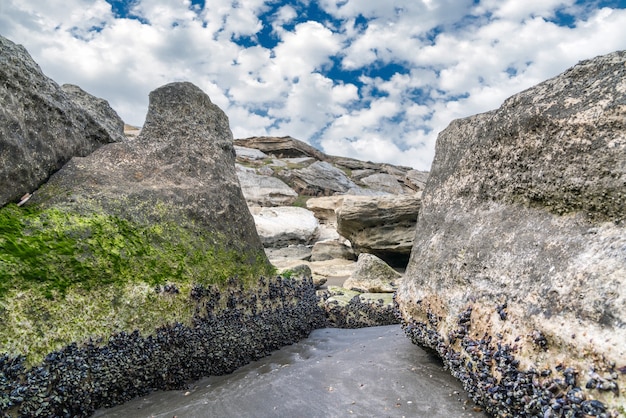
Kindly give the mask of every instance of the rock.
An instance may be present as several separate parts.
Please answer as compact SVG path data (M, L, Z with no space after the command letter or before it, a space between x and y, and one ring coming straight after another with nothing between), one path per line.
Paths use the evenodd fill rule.
M317 291L320 298L320 307L325 311L330 326L340 328L360 328L365 327L390 325L399 323L399 319L396 317L392 293L361 293L344 288L333 286L329 286L327 290Z
M405 190L403 186L399 183L396 177L392 175L384 173L378 173L367 176L361 179L361 182L370 188L375 190L384 192L392 194L404 194Z
M340 207L343 201L343 196L323 196L325 197L309 198L306 203L307 209L311 210L320 221L326 223L336 225L336 211L338 207Z
M416 170L411 170L406 173L404 180L404 184L411 189L417 192L423 191L425 187L428 178L429 172L422 171Z
M480 400L488 413L497 416L546 416L544 405L552 405L573 415L617 414L626 408L624 393L616 389L626 387L626 375L615 370L626 365L626 145L626 52L618 52L582 62L556 77L509 98L497 110L452 122L438 137L436 154L423 198L414 246L405 276L396 296L407 334L414 342L433 348L474 397Z
M304 260L309 260L312 252L312 247L309 245L300 244L298 245L291 245L286 247L276 248L271 247L265 248L265 252L272 264L280 264L287 261L291 262L294 261L300 262ZM290 268L294 266L291 263Z
M309 244L316 238L319 224L312 212L300 207L266 207L262 208L253 208L252 210L257 231L265 247L284 247L295 244Z
M300 194L312 196L328 196L337 193L344 193L353 188L358 186L349 179L343 171L327 162L322 161L318 161L306 167L301 169L291 171L288 179L293 188Z
M201 227L204 234L219 233L229 237L233 249L247 253L262 253L262 246L239 185L234 166L235 155L227 116L212 102L207 95L191 83L171 83L151 92L149 108L144 126L137 140L110 144L83 158L74 158L43 187L35 193L31 201L79 212L102 212L119 216L139 224L168 221L195 230Z
M312 157L318 160L323 161L327 159L326 155L317 149L302 141L287 136L285 137L253 137L242 139L237 139L234 141L235 145L244 147L257 149L267 154L273 155L280 158L289 158Z
M313 246L310 261L322 261L336 259L356 260L356 256L350 247L344 243L337 240L328 240L324 241L317 241Z
M0 206L17 201L26 193L30 193L38 187L53 173L59 169L73 156L85 156L104 144L115 141L88 113L76 106L56 83L44 75L25 49L0 35L0 96L2 103L0 110L0 144L2 151L0 155Z
M123 121L115 111L110 106L108 101L94 96L84 91L78 86L70 84L65 84L61 86L63 91L77 106L85 111L97 123L107 132L112 142L121 142L127 140L124 133L125 125Z
M235 145L234 147L236 154L236 158L241 159L247 160L249 161L262 160L268 157L268 155L257 149L249 148Z
M275 177L255 174L253 170L245 170L238 165L237 175L245 198L249 206L286 206L292 204L299 195L281 180Z
M0 305L3 311L0 336L0 415L27 417L91 416L97 408L115 405L153 390L181 389L200 377L228 373L304 336L326 322L310 278L300 280L277 276L268 262L235 174L235 155L227 117L200 89L189 83L171 83L152 92L146 122L137 139L104 145L88 156L73 158L33 195L27 211L12 204L0 209L3 230L0 245Z
M359 254L355 270L345 282L343 287L360 292L369 293L392 293L396 291L400 282L402 275L393 269L382 260L374 255L365 253Z
M420 197L415 195L392 195L388 196L361 197L357 196L344 196L342 204L337 210L337 229L340 235L346 237L351 243L354 250L358 253L365 252L374 254L393 265L406 265L412 247L415 234L415 227L420 206Z

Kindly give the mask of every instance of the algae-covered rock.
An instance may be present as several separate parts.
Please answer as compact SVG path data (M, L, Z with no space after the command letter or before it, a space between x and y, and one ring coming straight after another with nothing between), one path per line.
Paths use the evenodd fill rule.
M626 101L626 52L622 51L585 61L562 74L510 98L497 110L452 122L438 137L435 158L424 194L411 259L396 297L407 333L416 343L435 349L475 398L494 416L609 416L626 411Z
M197 87L189 83L171 83L152 92L145 125L136 140L106 145L84 158L74 158L37 191L25 207L9 205L0 212L0 416L89 416L96 408L113 405L155 389L181 388L189 379L228 372L283 345L296 341L324 322L311 279L295 280L274 276L275 269L268 262L236 177L232 139L226 115Z

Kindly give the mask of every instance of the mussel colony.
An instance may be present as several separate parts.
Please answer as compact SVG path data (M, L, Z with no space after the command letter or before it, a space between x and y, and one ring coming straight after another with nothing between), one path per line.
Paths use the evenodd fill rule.
M195 312L191 326L176 323L161 327L151 335L142 335L138 332L122 332L102 340L74 343L56 352L49 353L42 363L28 368L23 357L0 356L0 417L88 417L97 409L116 405L154 390L181 389L190 381L205 376L227 374L241 366L265 356L274 350L297 341L308 335L310 331L325 324L325 317L318 304L312 279L297 280L279 276L271 279L261 278L258 286L247 290L235 280L231 280L227 288L195 286L189 294L190 303L195 303ZM171 285L154 290L165 293L178 291Z

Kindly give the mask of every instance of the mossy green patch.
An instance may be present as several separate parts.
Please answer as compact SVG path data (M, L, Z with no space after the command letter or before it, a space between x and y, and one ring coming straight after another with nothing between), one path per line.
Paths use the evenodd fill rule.
M80 214L53 208L25 208L9 205L0 210L0 342L0 351L41 357L46 351L89 336L102 336L120 330L131 331L137 329L148 332L163 324L190 320L193 311L188 292L193 284L224 286L229 278L236 277L247 287L255 284L258 277L274 275L275 270L263 255L241 252L225 246L226 239L196 228L190 228L174 222L154 222L148 225L140 225L121 218L103 213ZM165 283L176 283L181 296L159 295L154 288Z

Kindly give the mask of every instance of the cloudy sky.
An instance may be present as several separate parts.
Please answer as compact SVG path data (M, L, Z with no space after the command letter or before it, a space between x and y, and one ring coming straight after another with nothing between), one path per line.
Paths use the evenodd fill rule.
M47 75L59 83L74 83L96 96L105 98L128 124L143 125L150 91L171 81L188 80L199 86L228 114L234 136L289 135L309 143L330 154L428 169L432 160L437 133L453 119L497 108L508 96L558 74L583 59L626 48L626 1L524 0L206 0L0 0L0 34L25 46Z

